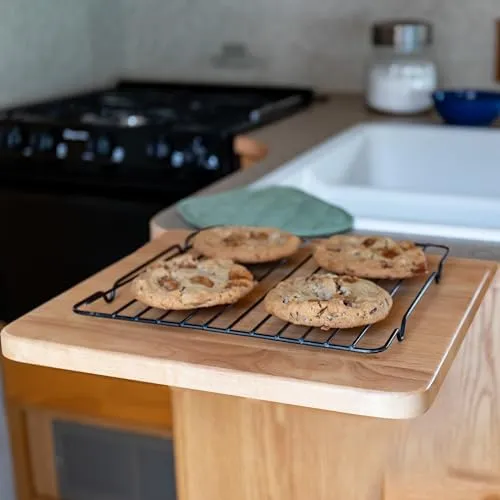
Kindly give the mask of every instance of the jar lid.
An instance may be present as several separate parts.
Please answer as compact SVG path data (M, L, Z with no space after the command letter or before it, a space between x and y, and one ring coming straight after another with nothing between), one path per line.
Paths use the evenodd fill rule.
M411 51L432 43L432 26L429 22L421 20L411 20L390 20L374 23L372 30L372 40L374 45L381 46L392 46L407 51Z

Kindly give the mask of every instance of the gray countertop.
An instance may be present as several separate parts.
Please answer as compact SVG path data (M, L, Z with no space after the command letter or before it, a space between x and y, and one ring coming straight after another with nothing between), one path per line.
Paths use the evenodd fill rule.
M233 174L193 195L211 194L247 185L268 173L331 136L362 122L373 121L394 121L428 123L438 120L433 114L401 118L381 116L368 111L364 105L362 97L358 95L332 95L326 100L320 100L307 109L288 118L274 123L251 133L250 136L266 144L269 149L269 153L265 160L251 167ZM414 236L411 238L423 241L446 244L451 247L451 254L456 256L492 260L500 260L500 243L471 241L424 237L419 238ZM189 228L176 211L175 206L171 206L158 213L150 222L151 237L155 237L169 229ZM393 235L397 237L404 237L404 235Z

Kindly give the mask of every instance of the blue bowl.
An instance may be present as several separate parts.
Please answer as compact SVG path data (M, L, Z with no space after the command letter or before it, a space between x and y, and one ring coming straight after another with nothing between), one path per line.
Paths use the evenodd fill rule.
M493 123L500 113L500 92L471 90L438 90L433 93L432 96L436 110L445 122L451 125L472 126L488 126Z

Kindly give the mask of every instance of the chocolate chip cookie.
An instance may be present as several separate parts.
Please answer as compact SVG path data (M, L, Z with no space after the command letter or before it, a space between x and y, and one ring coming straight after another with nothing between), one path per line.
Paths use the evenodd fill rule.
M141 302L152 307L163 309L180 310L209 307L218 305L235 303L253 289L256 283L250 271L243 266L226 259L206 259L187 254L165 261L158 262L134 279L131 285L134 296Z
M323 268L334 273L376 279L395 279L408 278L428 272L428 268L426 256L423 250L410 241L395 241L389 237L346 235L336 235L315 244L314 257L317 263Z
M299 247L301 242L300 238L290 233L273 228L242 226L222 226L201 231L194 237L192 243L195 250L206 256L233 260L238 262L251 264L275 261L293 255Z
M302 277L290 278L280 283L267 294L264 301L264 306L267 312L285 321L298 325L317 327L324 329L357 327L375 323L384 319L388 314L392 306L392 298L388 292L371 281L349 276L340 276L330 273Z

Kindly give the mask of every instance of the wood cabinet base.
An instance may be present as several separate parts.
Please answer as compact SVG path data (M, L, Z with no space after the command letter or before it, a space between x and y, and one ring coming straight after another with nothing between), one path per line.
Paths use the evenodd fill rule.
M0 356L0 362L4 377L6 410L12 450L17 496L17 500L56 499L60 497L58 490L54 458L52 427L53 419L58 418L83 424L93 424L118 430L132 431L155 436L171 436L172 420L169 387L79 373L14 362Z
M432 407L426 414L411 420L386 420L335 413L201 392L177 389L173 391L174 431L179 500L337 500L500 500L500 307L500 290L492 286Z

